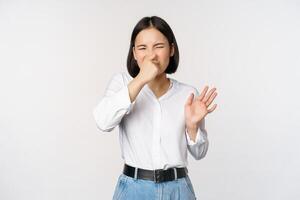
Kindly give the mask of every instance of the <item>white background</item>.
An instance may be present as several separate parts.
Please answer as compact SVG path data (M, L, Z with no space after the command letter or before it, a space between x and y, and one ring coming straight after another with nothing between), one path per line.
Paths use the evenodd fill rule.
M300 199L299 187L300 183L300 150L299 146L300 134L299 94L300 40L300 1L273 1L269 0L241 1L237 0L175 1L136 1L57 0L33 1L0 0L0 200L87 200L111 199L117 179L122 168L117 128L109 133L103 133L97 130L92 114L93 109L99 101L109 80L114 73L126 70L126 62L131 32L138 20L145 16L157 15L165 19L173 29L179 46L181 58L178 70L172 77L201 89L207 84L218 88L218 95L215 101L218 105L217 109L205 119L210 145L207 155L203 160L195 161L190 155L189 160L190 175L198 198L208 200L251 200L255 199L268 200L295 200Z

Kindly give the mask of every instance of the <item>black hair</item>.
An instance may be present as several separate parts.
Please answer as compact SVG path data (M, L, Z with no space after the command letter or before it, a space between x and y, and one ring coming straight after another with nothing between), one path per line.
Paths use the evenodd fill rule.
M165 71L165 73L170 74L175 73L178 67L179 61L179 52L175 36L172 30L165 20L157 16L153 16L149 17L143 17L135 26L132 33L131 38L129 51L127 59L127 69L129 73L133 78L137 76L140 70L136 61L133 54L133 49L136 37L140 31L151 27L155 28L163 34L167 39L169 43L170 47L173 43L174 47L174 54L170 59L169 64Z

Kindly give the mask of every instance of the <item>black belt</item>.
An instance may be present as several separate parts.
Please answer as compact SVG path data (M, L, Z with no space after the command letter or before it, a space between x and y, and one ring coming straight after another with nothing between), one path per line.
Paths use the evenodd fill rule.
M123 174L129 176L133 178L148 180L154 181L156 183L168 181L172 181L177 179L178 178L182 178L187 176L188 171L186 167L180 168L170 168L166 170L161 169L153 170L149 170L138 168L133 167L126 164L124 164Z

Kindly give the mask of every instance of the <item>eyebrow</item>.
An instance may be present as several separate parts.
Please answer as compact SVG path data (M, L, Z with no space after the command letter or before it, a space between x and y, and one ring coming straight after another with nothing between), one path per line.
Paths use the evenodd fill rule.
M163 45L165 45L165 43L161 42L154 44L154 46ZM146 47L146 45L145 44L141 44L136 46L137 48L140 47Z

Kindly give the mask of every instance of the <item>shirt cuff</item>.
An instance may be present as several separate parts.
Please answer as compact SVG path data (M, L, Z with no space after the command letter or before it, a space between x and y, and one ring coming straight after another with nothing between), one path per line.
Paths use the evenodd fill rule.
M191 145L196 145L196 144L205 142L204 137L203 139L203 134L200 128L199 126L196 134L195 142L190 138L188 133L188 129L186 127L185 132L186 136L188 145L193 146Z

